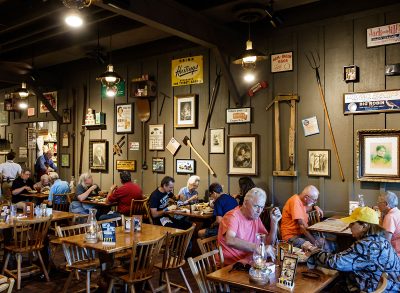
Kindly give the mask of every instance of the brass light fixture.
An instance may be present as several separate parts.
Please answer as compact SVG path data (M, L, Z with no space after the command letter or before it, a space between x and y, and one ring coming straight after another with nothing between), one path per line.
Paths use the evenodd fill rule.
M24 82L22 82L21 87L22 88L20 88L16 91L21 98L27 98L29 95L29 91L27 90L26 83Z

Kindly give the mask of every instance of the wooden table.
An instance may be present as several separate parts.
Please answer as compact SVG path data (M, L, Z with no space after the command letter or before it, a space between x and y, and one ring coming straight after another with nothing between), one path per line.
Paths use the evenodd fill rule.
M308 227L307 229L311 231L327 233L336 234L336 235L351 236L352 234L350 228L348 228L348 224L347 224L336 218L332 217L333 218L329 218L324 221L320 222Z
M44 194L45 193L41 193L37 192L39 193L24 193L20 194L21 196L28 197L36 198L41 200L46 199L50 196L49 195L48 193Z
M101 202L94 200L84 200L79 202L87 204L89 204L102 207L110 207L117 206L118 204L117 202L111 203Z
M170 215L179 215L186 216L190 218L205 219L211 219L213 216L213 212L209 213L205 213L201 214L201 213L197 211L193 212L186 212L178 210L173 210L171 211L167 211L166 213Z
M276 286L277 280L277 274L279 277L280 267L277 267L276 272L270 276L270 282L266 285L258 285L250 282L248 273L243 271L233 271L229 273L233 265L230 265L207 275L207 279L223 283L240 287L249 290L254 290L262 292L289 292ZM320 279L312 279L303 277L301 273L308 270L305 264L298 264L295 280L295 286L292 292L307 293L319 292L329 284L338 276L338 272L333 270L329 270L330 274L324 274L320 271L312 270L320 275Z

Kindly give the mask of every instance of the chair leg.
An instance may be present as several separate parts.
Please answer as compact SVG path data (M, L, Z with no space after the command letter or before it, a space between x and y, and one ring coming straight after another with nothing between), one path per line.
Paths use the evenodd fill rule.
M131 284L130 287L130 291L131 293L135 293L135 289L134 284Z
M154 287L150 280L147 281L147 282L149 286L152 293L156 292L155 291Z
M17 259L17 290L20 290L21 288L21 268L22 258L22 254L18 254L16 255Z
M42 268L44 274L47 281L48 282L50 281L48 273L42 258L41 253L42 252L38 251L38 257L40 261Z
M14 286L15 280L13 278L9 278L8 283L9 281L9 287L7 293L12 293L13 288Z
M179 269L179 270L182 277L189 292L192 293L192 290L189 283L188 282L183 270L181 266Z
M4 276L4 272L6 268L7 270L8 263L11 255L10 252L7 252L6 258L1 272Z
M111 279L109 285L107 292L107 293L111 293L113 289L114 285L114 279Z
M62 293L66 293L71 282L74 274L75 273L75 269L74 271L70 271L70 272L66 281L63 288Z
M89 293L90 293L90 283L91 273L88 269L86 279L86 292Z
M168 293L172 293L171 288L171 284L169 278L168 272L166 270L165 272L165 278L167 291Z

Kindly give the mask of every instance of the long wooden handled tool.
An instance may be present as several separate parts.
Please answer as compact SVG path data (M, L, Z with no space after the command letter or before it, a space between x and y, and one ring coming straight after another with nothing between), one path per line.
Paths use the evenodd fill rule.
M84 97L83 101L82 124L81 133L80 131L81 139L80 152L79 169L79 173L77 174L82 174L83 154L84 147L85 133L85 125L84 127L86 117L87 103L88 98L87 95L87 86L85 83L83 86L83 93Z
M191 148L195 154L196 154L209 170L211 174L215 176L215 173L211 167L202 157L196 150L193 146L189 138L190 137L185 136L183 140L183 143Z
M146 144L147 139L146 136L145 122L149 121L150 115L150 107L149 100L147 99L138 98L136 102L138 113L139 118L142 123L142 150L143 158L142 169L147 170L148 168L146 160L147 149Z
M320 58L318 52L315 58L314 54L311 51L310 54L311 58L309 58L306 54L306 57L311 67L315 70L317 83L318 84L319 92L324 111L327 121L330 135L334 149L336 158L339 168L340 175L342 181L346 181L345 180L341 163L335 140L334 134L332 128L329 115L326 104L319 73L320 62Z

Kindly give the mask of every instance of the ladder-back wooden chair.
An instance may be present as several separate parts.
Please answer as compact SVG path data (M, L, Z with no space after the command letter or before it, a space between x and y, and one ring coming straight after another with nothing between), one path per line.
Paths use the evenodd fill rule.
M153 224L152 219L150 214L149 203L149 197L146 197L145 199L139 200L132 199L130 209L130 216L135 215L142 215L143 217L143 222Z
M310 226L315 224L319 222L320 222L320 216L318 212L319 211L313 210L309 212L308 213L308 225Z
M164 235L157 239L140 243L134 242L131 251L130 263L129 270L124 274L119 267L109 272L109 275L111 278L108 289L108 293L111 293L113 289L116 280L121 280L126 284L130 286L130 292L133 293L135 292L134 284L138 282L144 282L140 292L144 291L144 287L147 281L152 289L152 286L150 282L148 282L153 276L153 269L155 260L158 254L166 236Z
M220 246L219 246L217 238L217 236L214 236L203 239L197 239L197 242L200 250L202 254L203 254L216 250L218 250ZM220 268L224 266L224 257L222 253L221 253L219 257L219 261L217 261L217 263L219 267Z
M2 274L6 273L17 280L17 289L21 290L21 278L27 276L34 274L40 271L39 267L33 264L27 267L22 270L22 255L27 255L31 256L36 252L41 265L41 269L43 272L47 281L50 281L47 270L44 264L41 251L44 247L44 241L47 234L51 222L52 216L30 220L26 219L15 219L13 225L13 239L11 243L5 246L6 256ZM17 260L17 270L8 270L8 264L11 254L14 254Z
M53 210L62 211L68 212L69 210L70 201L70 197L72 193L67 193L63 194L54 194L53 197L53 203L52 201Z

